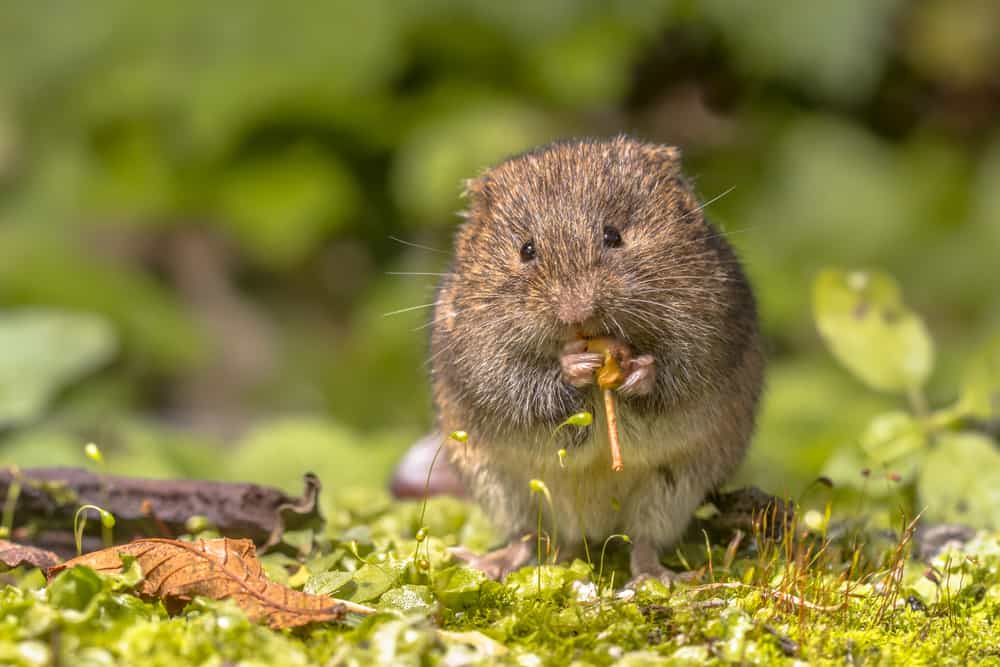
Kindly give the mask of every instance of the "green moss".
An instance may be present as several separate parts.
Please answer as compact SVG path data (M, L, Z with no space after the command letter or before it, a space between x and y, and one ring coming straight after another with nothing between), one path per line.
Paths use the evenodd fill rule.
M428 570L415 566L414 525L420 507L406 503L372 505L359 495L341 506L318 550L307 562L306 588L369 601L380 610L374 616L294 632L270 630L251 624L234 604L197 600L176 617L169 617L160 604L143 601L128 592L138 573L106 578L83 568L66 571L45 588L34 573L14 572L13 584L0 590L0 664L23 665L183 664L218 665L227 661L241 665L406 664L636 665L725 663L792 664L797 660L817 664L959 664L1000 662L994 627L1000 622L1000 534L984 532L962 548L939 555L928 567L898 558L897 542L877 542L873 554L843 549L803 533L802 539L741 549L726 567L723 547L712 547L711 566L700 581L667 586L647 581L632 591L612 586L585 562L524 568L499 585L448 559L444 549L467 537L473 542L486 540L479 510L449 500L431 504L445 515L428 519L442 531L427 538ZM856 552L859 561L853 572L845 574ZM705 551L694 565L709 563Z

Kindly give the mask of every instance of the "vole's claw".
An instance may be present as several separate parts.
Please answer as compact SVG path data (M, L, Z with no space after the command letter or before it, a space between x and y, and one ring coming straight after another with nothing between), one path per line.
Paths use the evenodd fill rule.
M586 352L586 340L575 340L565 344L562 349L560 360L562 376L565 381L575 387L584 387L594 383L594 372L602 365L604 359L602 354Z
M656 376L655 367L655 361L653 355L642 355L628 360L625 364L626 379L618 390L624 396L640 396L650 394L654 388Z

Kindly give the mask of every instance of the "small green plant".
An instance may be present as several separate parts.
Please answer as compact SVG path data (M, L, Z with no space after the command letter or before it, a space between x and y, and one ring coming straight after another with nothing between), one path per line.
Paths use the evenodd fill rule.
M421 572L428 573L430 569L430 547L427 541L429 530L424 523L425 519L432 475L434 467L447 439L466 444L468 443L468 433L463 430L456 430L449 434L448 438L440 443L433 456L427 472L424 491L418 523L418 529L415 535L417 544L412 557L413 563ZM420 548L423 544L425 548L425 557L420 557Z
M541 565L543 564L542 553L543 515L542 498L548 505L552 519L553 530L551 538L547 540L546 551L554 560L557 554L558 528L557 517L550 492L543 480L533 478L529 483L531 494L537 496L537 509L536 552L538 567L538 590L541 591Z
M826 269L818 276L813 289L814 315L819 332L835 358L856 377L872 389L902 397L906 407L875 417L861 436L850 455L864 475L846 479L828 470L843 482L866 485L865 492L879 492L879 488L867 488L868 478L883 479L888 486L899 485L903 497L916 499L911 515L925 510L931 520L959 522L976 527L1000 528L1000 451L997 444L1000 421L1000 336L996 336L969 364L956 402L937 410L929 404L924 387L934 368L934 345L924 321L904 303L899 285L888 275L877 271L849 271Z
M114 516L109 512L95 505L89 504L80 506L77 511L74 517L74 534L76 550L78 555L82 554L82 539L86 524L86 511L91 510L98 512L102 528L102 540L105 547L109 547L113 545L113 529L116 523Z
M0 521L0 539L6 539L12 535L13 529L14 514L16 506L21 490L20 470L16 465L12 465L9 469L11 473L11 478L3 508L2 517Z
M98 446L94 443L89 443L85 445L84 450L85 456L99 466L104 464L103 455Z
M602 546L599 564L599 568L597 574L597 579L599 586L604 583L604 572L606 551L610 542L615 539L619 539L626 544L630 544L631 540L629 536L625 534L612 534L605 539ZM614 590L614 573L612 572L609 583L609 589Z
M579 428L583 428L592 424L593 420L593 414L587 411L580 411L572 415L559 424L551 433L544 449L548 450L551 444L562 429L567 426L574 426ZM557 452L560 467L564 468L568 454L566 449L560 448Z

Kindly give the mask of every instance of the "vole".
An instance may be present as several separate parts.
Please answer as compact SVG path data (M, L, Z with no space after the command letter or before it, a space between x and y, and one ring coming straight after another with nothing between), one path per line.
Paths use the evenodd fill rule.
M439 433L467 432L465 442L447 438L444 451L466 488L510 541L508 546L481 557L461 554L495 578L528 562L534 554L539 502L544 511L544 530L564 554L578 549L585 539L596 545L614 533L630 536L632 576L672 577L659 561L659 552L677 542L700 502L733 474L749 446L762 387L764 366L754 295L735 253L719 231L706 220L690 184L682 175L679 149L623 137L557 142L512 158L467 182L465 220L456 233L453 261L439 285L432 326L430 367ZM615 390L623 469L612 471L603 404L593 378L605 357L586 348L592 337L611 338L627 352L623 361L624 382ZM591 426L556 428L579 410L595 415ZM551 497L552 508L531 491L531 479L542 479Z

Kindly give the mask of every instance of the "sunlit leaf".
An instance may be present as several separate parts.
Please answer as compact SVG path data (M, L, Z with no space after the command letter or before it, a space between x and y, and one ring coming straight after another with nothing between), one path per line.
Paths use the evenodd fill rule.
M474 605L479 599L483 584L487 581L487 576L481 570L458 566L452 566L435 573L433 579L433 589L439 600L445 605L451 607L463 607Z
M380 609L400 611L406 613L416 611L429 611L433 606L433 597L428 586L407 584L387 591L381 596L379 605Z
M847 272L828 268L819 275L814 285L813 297L814 313L818 329L834 356L856 376L874 389L890 392L904 393L922 387L931 372L934 358L933 344L923 321L903 303L899 288L892 278L881 272L859 271Z
M898 411L878 416L871 422L861 438L861 447L872 461L883 464L898 460L922 448L926 442L926 437L919 422L906 412Z
M992 420L1000 418L1000 336L996 336L989 343L970 363L963 384L958 410L963 415L985 420Z
M984 436L968 433L949 433L941 436L928 457L918 479L919 510L926 508L928 520L960 523L979 528L1000 528L1000 450L992 440Z
M95 315L42 310L19 310L0 313L0 427L13 425L39 416L53 396L66 385L94 370L112 358L117 348L116 334L105 320Z

